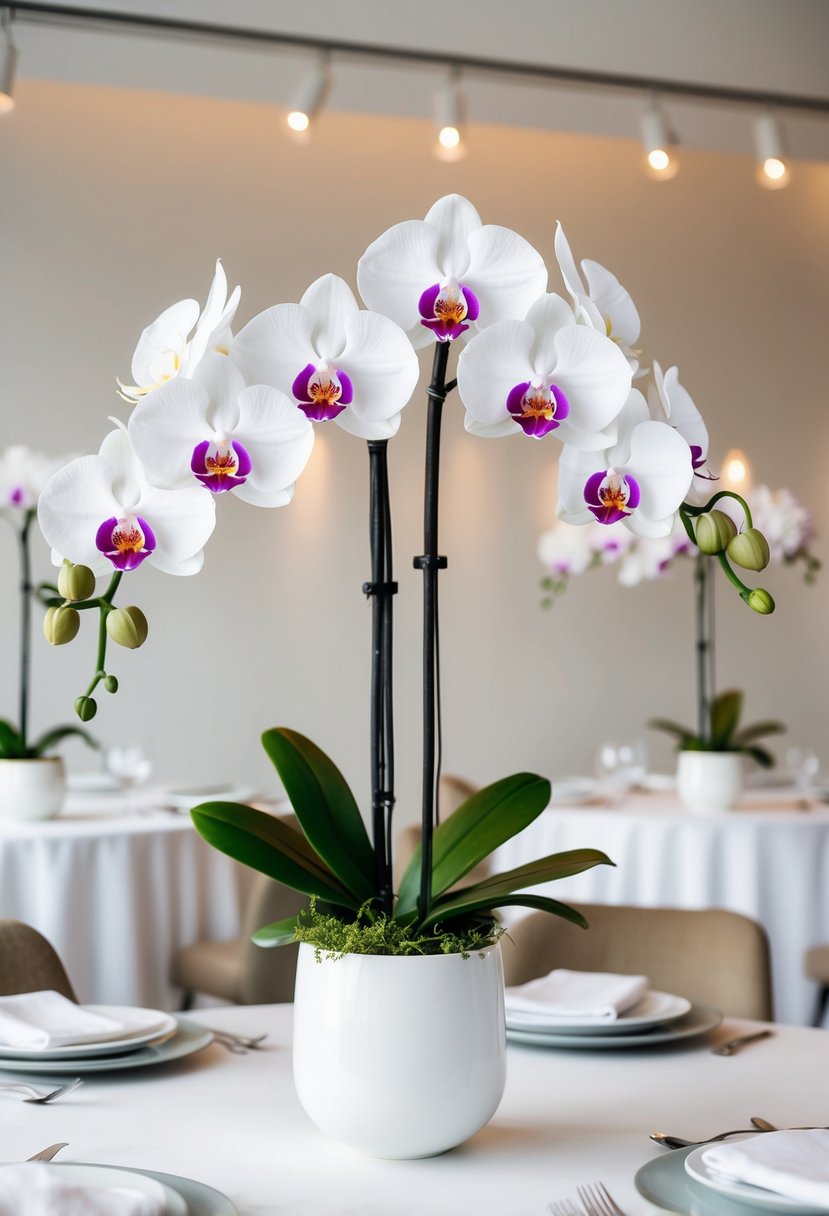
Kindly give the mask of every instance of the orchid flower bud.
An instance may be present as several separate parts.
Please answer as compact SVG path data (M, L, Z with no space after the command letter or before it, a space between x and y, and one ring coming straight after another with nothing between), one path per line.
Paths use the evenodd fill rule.
M80 614L73 608L67 606L49 607L44 617L43 626L44 635L50 644L56 646L65 644L72 641L78 633L80 626Z
M113 675L107 675L103 681L104 687L106 691L112 694L116 693L118 690L118 679Z
M65 559L58 576L58 589L61 596L67 601L80 601L90 598L95 592L96 579L91 569L83 565L75 565Z
M745 569L756 571L762 571L767 565L770 558L769 544L763 534L757 528L749 528L733 537L728 543L726 550L728 557L736 564Z
M708 555L714 555L723 551L737 534L737 529L733 520L723 512L715 509L698 517L696 524L696 539L697 545L701 552Z
M765 589L757 588L751 591L748 596L746 601L751 608L759 614L764 615L771 614L775 608L775 604L771 595Z
M122 608L115 609L108 614L106 620L106 629L109 636L116 643L130 649L138 648L144 643L148 635L148 624L145 616L139 608L133 605Z
M94 718L97 712L97 704L93 698L88 696L79 696L74 703L75 712L82 722L87 722Z

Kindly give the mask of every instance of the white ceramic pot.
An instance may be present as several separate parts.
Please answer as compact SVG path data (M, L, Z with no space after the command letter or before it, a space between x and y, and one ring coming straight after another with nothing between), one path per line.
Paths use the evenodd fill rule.
M66 785L63 760L59 755L39 758L19 759L0 759L0 818L24 820L48 819L56 815L60 810L65 793Z
M407 957L353 955L317 962L314 948L303 942L299 950L295 997L293 1062L295 1087L304 1110L325 1134L368 1156L393 1159L418 1158L439 1154L465 1141L489 1121L502 1098L506 1077L504 986L500 948L497 944L480 954Z
M742 754L733 752L680 751L678 756L677 779L677 790L681 801L689 811L699 814L714 814L730 809L740 796L743 786L743 773Z

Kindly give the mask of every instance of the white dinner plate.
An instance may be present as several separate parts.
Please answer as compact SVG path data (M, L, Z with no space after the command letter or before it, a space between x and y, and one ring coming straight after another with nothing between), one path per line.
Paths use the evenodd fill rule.
M637 1170L634 1181L637 1191L658 1208L684 1216L758 1216L757 1209L747 1206L736 1200L727 1198L696 1183L684 1170L684 1161L692 1149L681 1149L661 1152Z
M598 1035L624 1035L677 1021L691 1011L692 1003L684 997L649 990L637 1004L614 1019L574 1017L544 1017L506 1009L506 1021L508 1029L532 1031L540 1033Z
M91 1058L83 1057L44 1059L39 1055L34 1059L12 1059L5 1057L0 1058L0 1073L11 1072L38 1075L64 1074L85 1075L90 1073L138 1068L167 1063L192 1054L208 1046L213 1040L213 1034L200 1025L179 1016L176 1031L168 1037L146 1043L136 1048L122 1047L120 1052Z
M89 771L91 772L73 773L68 774L66 780L68 793L91 794L95 793L108 794L121 792L122 787L114 777L107 773L99 771Z
M660 1026L614 1035L567 1033L506 1028L507 1040L517 1043L551 1048L585 1049L619 1049L671 1044L704 1034L718 1026L724 1017L720 1011L709 1005L701 1003L693 1003L690 1010L685 1016L666 1026Z
M207 1185L194 1180L174 1175L147 1170L140 1170L120 1166L126 1174L135 1174L158 1181L173 1191L185 1201L187 1216L239 1216L238 1210L227 1196Z
M117 1167L76 1163L43 1163L39 1167L50 1171L64 1184L95 1190L130 1189L161 1203L163 1216L189 1216L188 1205L184 1195L164 1182L158 1177ZM0 1186L2 1183L2 1168L0 1168Z
M165 790L163 796L165 801L177 809L185 812L202 803L212 801L240 802L247 803L256 797L256 791L250 786L226 784L216 784L203 786L183 787Z
M116 1037L89 1043L65 1045L60 1047L40 1049L22 1048L0 1045L0 1068L4 1060L41 1060L45 1061L83 1059L126 1052L172 1034L177 1028L176 1018L170 1014L157 1010L129 1007L97 1005L86 1005L82 1007L93 1013L124 1023L125 1030Z
M743 1204L761 1211L775 1213L779 1216L826 1216L826 1208L803 1203L750 1184L725 1179L712 1170L703 1160L704 1153L711 1146L703 1146L688 1154L684 1163L685 1170L695 1182L732 1200L737 1200Z

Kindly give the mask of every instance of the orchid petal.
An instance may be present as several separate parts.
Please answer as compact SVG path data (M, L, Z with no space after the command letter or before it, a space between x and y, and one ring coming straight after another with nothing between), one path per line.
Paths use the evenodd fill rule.
M289 505L293 498L295 488L294 484L274 490L266 490L258 489L248 481L232 490L235 496L249 505L268 509L281 507Z
M248 487L258 496L275 496L280 500L269 505L284 505L286 491L297 479L305 468L314 444L314 427L286 394L268 385L255 385L244 390L239 397L239 414L238 435L252 459L252 470L243 486L235 488L233 492L247 501L253 501L254 496L242 492Z
M347 409L336 417L335 422L341 429L358 438L369 440L380 440L393 438L399 432L402 416L401 411L388 418L376 420L369 422Z
M685 441L673 427L659 421L649 420L637 425L630 436L630 458L626 466L640 484L641 496L639 511L650 520L659 521L673 516L688 491L693 476L690 449Z
M417 219L394 225L371 244L358 262L357 281L360 294L370 310L386 315L407 332L415 345L426 345L434 341L433 335L421 325L418 304L424 290L444 277L438 261L439 234L433 226Z
M121 514L121 506L112 491L112 473L108 464L98 456L90 455L75 459L55 473L44 488L38 503L38 521L45 540L61 558L68 558L75 563L101 567L101 555L95 544L97 528L103 520Z
M702 415L688 392L678 381L678 367L671 367L664 374L664 393L669 403L670 414L669 421L680 433L689 445L699 447L703 458L707 457L709 446L709 435Z
M594 261L585 259L582 265L588 285L590 297L603 317L611 322L612 336L627 346L633 345L639 338L641 324L638 312L629 294L614 275L602 265Z
M142 331L132 359L131 370L134 383L140 387L154 384L153 368L160 353L171 351L183 353L187 338L197 321L199 313L199 303L193 299L185 299L169 307Z
M500 426L509 416L506 403L509 393L516 385L531 380L534 374L532 352L535 336L532 328L524 321L504 320L494 324L476 335L462 351L458 361L457 377L460 396L470 415L485 427Z
M567 396L571 407L569 419L570 427L582 432L593 433L603 430L612 423L624 407L630 393L631 375L627 359L610 339L585 326L571 325L558 330L553 339L557 356L553 371L553 378Z
M482 224L479 214L471 202L462 196L453 193L440 199L429 209L424 221L433 226L439 234L437 255L442 277L453 277L460 278L466 273L470 261L469 238L474 231L481 228Z
M579 450L567 445L563 450L558 469L558 496L557 515L566 522L575 523L586 523L595 520L585 504L584 489L589 478L599 470L604 470L607 466L603 455Z
M664 519L653 520L644 515L639 511L635 511L624 520L624 526L637 536L649 539L657 539L669 536L673 528L675 516L671 515Z
M557 222L554 244L555 253L566 289L575 303L580 303L588 294L587 288L581 276L562 226L560 222Z
M226 356L213 352L207 352L194 371L191 382L200 385L207 391L209 399L207 421L211 430L220 430L231 431L236 427L238 419L238 397L245 387L245 381L238 367Z
M195 446L211 433L208 422L209 394L202 384L179 377L169 382L141 401L134 410L128 424L129 435L148 481L152 486L181 491L192 486L191 456Z
M238 285L231 295L220 318L218 323L208 336L206 347L207 351L212 351L229 356L232 343L231 327L241 298L241 289ZM188 357L188 369L192 362Z
M535 336L531 356L535 372L540 376L547 374L556 366L558 356L555 343L556 334L563 328L576 326L576 320L570 305L561 297L552 293L542 296L533 303L526 315L526 323L532 327Z
M480 311L478 320L472 324L472 329L482 329L496 321L507 318L523 319L533 303L547 290L547 269L540 254L522 237L508 229L497 225L487 225L472 232L469 237L470 262L464 278L478 299Z
M651 421L651 413L645 398L639 390L631 388L623 407L616 419L617 433L616 443L608 452L608 465L619 467L627 464L630 457L630 444L633 431L643 422Z
M146 486L140 500L138 513L145 517L155 533L157 547L150 561L156 564L156 553L166 558L169 573L197 573L199 569L169 569L170 565L188 565L209 540L215 526L215 506L213 497L199 486L182 490L162 490Z
M248 384L268 384L288 394L298 372L309 364L316 365L320 357L312 341L313 322L309 312L299 304L286 303L270 307L256 316L241 329L233 341L231 359L240 369Z
M206 303L198 320L195 332L191 341L187 357L187 369L190 374L199 363L207 348L208 340L220 322L227 298L227 278L220 259L217 259L213 278Z
M152 564L159 572L176 576L192 576L201 572L204 562L204 553L202 549L193 556L185 560L176 562L168 558L157 549L152 556Z
M351 380L354 392L352 403L335 421L353 434L366 439L390 437L386 422L399 413L411 398L419 377L418 359L405 333L387 317L372 312L358 311L347 320L345 346L340 357L341 366ZM396 432L399 420L391 433Z
M574 427L569 418L562 421L556 435L564 445L571 445L578 450L586 452L604 452L616 444L618 432L617 424L615 420L607 426L604 430L596 432L582 431Z
M111 481L112 491L120 506L119 514L123 511L133 512L140 497L144 478L140 463L128 435L126 428L119 422L114 430L108 433L102 442L98 455L106 460L112 472Z
M312 283L301 298L300 305L306 309L311 319L311 342L319 357L333 363L339 359L344 348L347 323L359 310L359 306L347 283L343 279L328 273Z
M522 434L522 428L510 417L500 422L495 422L488 424L480 422L467 410L465 414L464 425L467 432L479 438L490 438L495 439L506 438L516 435Z

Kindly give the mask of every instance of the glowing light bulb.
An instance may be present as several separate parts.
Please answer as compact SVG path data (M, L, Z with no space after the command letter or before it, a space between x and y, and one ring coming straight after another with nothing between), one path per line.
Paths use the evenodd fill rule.
M732 490L739 493L744 493L750 488L751 476L751 467L747 456L740 449L733 449L727 453L723 461L719 484L719 488Z
M787 185L790 179L790 172L785 159L783 134L775 112L771 108L756 120L754 130L757 161L756 178L765 189L779 189Z
M447 149L452 149L456 148L460 145L461 139L460 131L454 126L445 126L439 131L438 139L441 146Z
M654 149L648 155L648 162L651 168L657 172L661 172L668 168L670 164L670 155L663 149Z
M310 125L310 118L304 111L294 110L287 115L287 124L293 131L300 132L306 131Z
M678 159L667 150L676 139L669 132L657 99L654 99L650 106L642 116L641 123L642 142L645 153L645 170L648 176L655 180L668 180L677 174L679 168Z

